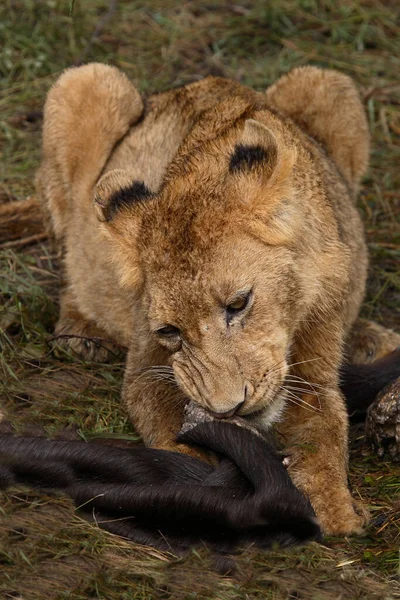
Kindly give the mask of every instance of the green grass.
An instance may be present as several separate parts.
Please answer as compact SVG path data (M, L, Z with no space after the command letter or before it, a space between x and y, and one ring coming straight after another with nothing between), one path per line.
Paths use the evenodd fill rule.
M174 2L170 0L120 1L113 12L113 3L97 0L5 0L0 8L0 202L24 198L34 192L33 179L40 157L40 112L48 89L65 67L93 60L106 61L121 67L146 94L213 74L231 77L262 90L283 73L297 65L312 64L340 69L354 77L363 93L373 138L372 163L359 202L365 221L371 259L368 293L363 310L364 315L400 330L400 168L400 10L396 0L342 0L210 1ZM263 553L248 549L239 558L235 577L220 577L216 572L205 548L182 559L124 542L79 519L68 500L28 491L2 494L0 505L0 597L79 599L244 599L400 598L399 569L400 523L399 515L400 468L378 459L365 444L362 428L352 431L351 482L354 493L369 504L373 517L366 536L353 539L326 539L323 544L282 552ZM65 355L51 353L50 340L57 315L58 275L56 252L47 241L23 249L5 248L0 255L0 402L15 425L41 424L49 435L70 426L84 437L107 432L137 438L119 403L123 364L99 365L84 363Z

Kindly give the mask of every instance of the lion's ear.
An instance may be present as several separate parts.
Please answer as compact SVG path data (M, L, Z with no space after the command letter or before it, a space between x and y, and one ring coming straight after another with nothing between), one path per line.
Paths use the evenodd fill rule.
M296 148L285 140L282 133L278 130L274 131L260 120L247 119L238 141L230 158L229 170L233 177L236 193L254 218L252 229L268 243L276 244L285 243L292 235L298 222L292 175L297 156Z
M104 234L110 243L111 257L119 276L122 285L126 287L135 287L139 285L142 279L139 261L138 242L142 211L144 201L154 196L142 181L137 181L125 170L116 169L108 172L99 180L95 190L94 207Z
M234 151L230 157L229 170L231 174L244 175L253 173L263 177L267 181L276 166L278 157L278 146L277 139L269 128L263 124L253 119L247 119L239 141L235 146Z
M95 208L98 219L102 222L112 223L119 212L132 207L137 203L151 198L153 194L151 192L142 181L135 180L127 171L120 169L116 169L106 173L99 181L96 187L94 201Z
M239 139L230 158L229 171L234 174L242 175L252 182L268 188L270 193L275 186L281 186L284 182L289 180L297 157L296 148L285 141L281 132L272 130L265 124L254 119L247 119Z

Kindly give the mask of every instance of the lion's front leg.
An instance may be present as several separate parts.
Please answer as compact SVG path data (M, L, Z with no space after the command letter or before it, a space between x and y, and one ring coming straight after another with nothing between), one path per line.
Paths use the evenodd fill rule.
M297 394L300 400L308 403L301 406L289 405L282 428L289 451L289 472L294 482L309 498L325 533L343 535L361 533L366 520L365 510L361 509L361 515L355 508L355 503L348 488L347 477L347 448L348 430L347 417L344 400L338 390L330 389L319 395L320 403L316 402L316 396L305 393Z
M168 362L162 349L150 348L146 345L140 350L131 348L128 354L122 395L129 417L135 428L142 438L146 446L184 453L204 460L208 460L205 454L184 444L177 443L176 438L182 427L184 418L184 408L187 401L173 379L172 370L168 366Z
M326 534L345 534L360 533L367 520L367 511L353 500L348 487L347 475L348 465L348 416L344 398L340 392L338 372L342 357L341 334L343 330L338 320L335 327L331 319L329 325L325 322L314 326L312 332L303 333L295 344L291 369L285 381L288 397L285 417L279 427L290 450L289 471L296 485L308 495Z

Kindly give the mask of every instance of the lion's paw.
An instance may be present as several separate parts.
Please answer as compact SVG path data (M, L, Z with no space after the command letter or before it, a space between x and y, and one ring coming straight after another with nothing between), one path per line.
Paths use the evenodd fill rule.
M71 353L86 361L104 363L121 356L121 348L105 338L105 334L95 324L83 319L73 319L67 318L59 321L56 327L53 342L54 346Z
M353 499L350 496L350 503L347 499L342 503L342 499L338 498L330 502L329 506L321 508L316 512L322 528L325 534L330 535L346 536L351 535L363 535L370 516L367 507L362 503Z

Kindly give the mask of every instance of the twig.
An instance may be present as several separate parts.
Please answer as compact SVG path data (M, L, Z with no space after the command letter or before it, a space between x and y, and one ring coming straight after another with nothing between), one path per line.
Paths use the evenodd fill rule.
M109 344L116 348L123 352L127 352L128 348L116 342L102 338L98 337L83 336L75 334L57 334L50 337L48 337L46 341L48 344L54 341L61 339L77 339L91 342L97 346L108 351L111 354L116 357L120 356L109 347Z
M98 21L92 35L90 39L78 60L74 64L78 65L82 64L85 60L90 51L93 44L103 31L105 26L112 17L116 9L118 0L109 0L108 10L104 14Z
M0 249L14 248L16 247L20 248L25 246L39 242L48 238L48 233L43 232L38 234L32 235L24 238L6 242L0 244Z
M385 93L397 88L398 87L400 87L400 85L397 81L393 83L388 84L381 86L377 86L369 89L363 94L363 98L365 102L366 101L377 93Z

